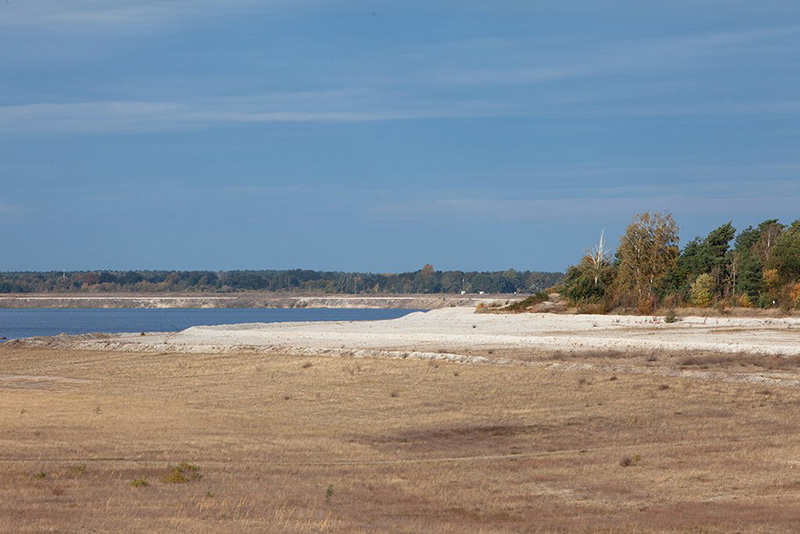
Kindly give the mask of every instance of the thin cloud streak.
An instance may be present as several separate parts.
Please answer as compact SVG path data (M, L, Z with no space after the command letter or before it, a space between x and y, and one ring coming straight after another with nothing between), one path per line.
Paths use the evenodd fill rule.
M451 102L439 104L399 104L395 107L353 109L353 105L348 103L323 109L316 105L309 106L285 104L286 109L229 109L231 103L224 99L210 104L192 105L175 102L106 101L73 103L36 103L0 107L0 134L95 133L138 133L213 127L225 124L311 122L361 122L502 117L514 114L509 107L498 103L474 101ZM585 119L610 115L643 116L780 116L800 113L800 101L782 102L700 103L651 106L633 106L593 111L572 110L565 115L575 115ZM565 112L533 109L523 113L516 111L517 116L564 116Z
M380 219L415 221L436 219L445 220L459 219L472 220L525 220L529 221L598 218L621 214L626 216L645 211L667 211L679 215L692 216L702 212L706 216L719 216L723 218L734 216L748 217L751 213L755 220L767 205L771 213L792 216L800 202L800 191L796 186L787 188L776 186L771 193L758 190L748 190L736 192L702 191L692 191L692 195L671 191L667 188L620 188L598 190L595 197L590 190L579 196L556 198L514 198L446 197L380 205L369 209L370 214Z
M498 111L487 105L473 102L451 103L444 105L423 105L382 109L289 109L285 110L271 109L264 110L254 109L243 110L229 109L228 101L222 100L209 105L195 106L172 102L134 102L126 101L69 103L65 104L41 103L0 107L0 133L16 135L23 133L133 133L208 127L225 124L245 123L292 122L358 122L481 117L498 115Z
M192 16L239 12L244 10L276 6L288 6L292 4L282 0L271 0L267 2L252 0L228 0L221 2L210 0L153 0L145 1L123 0L38 0L34 2L9 2L0 8L0 26L35 26L75 28L89 26L106 30L121 27L146 26Z
M533 84L577 79L621 72L664 71L683 67L688 63L697 59L721 56L741 52L742 47L765 41L793 36L800 37L800 25L794 25L737 32L727 32L660 38L619 41L608 44L593 44L596 51L586 52L589 44L585 43L581 48L562 53L558 63L531 67L523 66L501 69L461 69L446 71L440 74L431 74L434 80L444 84L461 85L487 85ZM544 56L549 58L558 54L557 49ZM536 58L522 57L517 61L529 61Z

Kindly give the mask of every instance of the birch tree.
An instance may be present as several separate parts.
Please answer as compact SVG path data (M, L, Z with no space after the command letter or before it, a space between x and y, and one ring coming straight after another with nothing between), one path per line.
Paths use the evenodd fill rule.
M563 293L573 304L588 303L599 303L606 300L608 288L612 287L615 275L615 271L604 243L604 233L601 233L599 242L585 254L578 265L569 267L563 285Z
M654 289L673 267L678 257L679 251L678 227L669 213L646 213L635 215L620 241L618 252L619 268L617 280L620 290L633 296L637 308L643 313L649 313L652 309L654 301Z

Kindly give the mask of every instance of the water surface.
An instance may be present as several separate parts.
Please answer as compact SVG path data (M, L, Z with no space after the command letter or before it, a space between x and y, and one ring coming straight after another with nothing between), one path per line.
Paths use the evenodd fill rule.
M251 308L172 309L0 309L0 337L11 339L38 336L50 336L62 333L73 334L97 333L176 331L199 325L211 325L260 322L337 321L366 321L398 318L417 310L403 309L333 309L311 308L295 309Z

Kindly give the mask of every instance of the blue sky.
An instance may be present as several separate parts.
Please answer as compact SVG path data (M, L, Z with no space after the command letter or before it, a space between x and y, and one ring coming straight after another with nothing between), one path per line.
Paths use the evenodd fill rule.
M683 242L731 220L740 229L774 216L787 223L800 216L800 2L777 0L758 2L735 0L478 2L239 0L9 0L0 6L0 270L155 269L240 269L301 268L390 272L415 270L430 262L438 269L491 270L564 270L605 232L613 243L638 211L669 211L677 218Z

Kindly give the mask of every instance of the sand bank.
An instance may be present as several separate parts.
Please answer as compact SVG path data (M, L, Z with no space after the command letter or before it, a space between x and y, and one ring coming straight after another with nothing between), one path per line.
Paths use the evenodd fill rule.
M630 351L689 351L693 350L792 355L800 355L800 319L793 318L688 317L670 325L657 318L635 316L528 314L505 315L475 313L472 308L456 307L425 312L417 312L395 320L363 322L328 322L249 324L193 327L180 332L164 333L64 336L16 341L19 345L90 350L120 350L138 352L224 353L231 352L284 352L312 354L379 351L403 357L411 354L465 361L475 357L466 355L489 350L574 351L599 350Z

